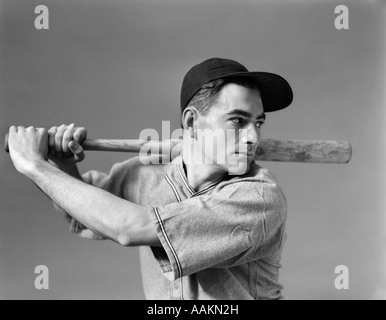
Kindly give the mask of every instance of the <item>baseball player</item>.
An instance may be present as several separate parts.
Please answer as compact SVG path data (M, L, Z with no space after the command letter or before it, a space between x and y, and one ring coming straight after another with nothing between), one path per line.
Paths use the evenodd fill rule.
M147 299L281 299L283 288L279 281L280 260L286 233L285 226L287 211L286 200L281 187L272 173L258 165L254 159L267 113L288 107L293 101L292 91L287 81L275 74L263 72L250 72L240 63L228 59L212 58L195 65L184 77L181 92L181 120L184 131L182 152L168 164L143 164L138 156L112 166L109 174L93 171L80 175L76 163L85 159L81 144L87 137L86 128L64 125L46 130L41 128L12 126L9 131L9 150L15 168L35 183L53 202L56 209L64 213L70 222L70 230L81 237L111 240L123 246L139 246L144 291ZM212 132L224 133L213 139ZM212 161L196 161L200 158ZM232 136L225 133L236 132ZM225 147L216 148L220 144Z

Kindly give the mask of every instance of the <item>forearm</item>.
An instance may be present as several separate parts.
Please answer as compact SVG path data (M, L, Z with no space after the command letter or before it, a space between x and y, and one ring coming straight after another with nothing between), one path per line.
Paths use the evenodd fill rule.
M49 160L48 162L59 169L65 173L66 173L74 178L79 179L77 180L83 181L83 179L79 172L77 165L78 164L69 165L65 165ZM53 200L53 205L55 210L64 215L65 218L70 222L71 222L71 216L62 208L54 201Z
M81 181L83 181L83 179L79 172L78 167L76 163L69 165L61 164L60 162L56 162L51 160L48 160L49 163L62 171L75 178Z
M96 187L87 184L72 177L46 162L41 161L34 164L33 168L24 174L29 178L48 196L60 207L71 216L94 232L119 243L123 245L158 245L155 230L146 211L146 208L122 199Z

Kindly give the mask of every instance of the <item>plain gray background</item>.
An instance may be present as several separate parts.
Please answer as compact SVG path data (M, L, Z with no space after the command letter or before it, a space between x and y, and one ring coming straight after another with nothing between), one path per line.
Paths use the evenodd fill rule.
M353 144L353 160L348 164L326 164L260 163L274 171L285 190L289 202L288 225L288 238L284 251L281 280L285 287L284 294L292 299L371 299L386 298L385 261L386 238L385 197L386 132L385 127L385 1L327 1L323 0L301 1L276 0L272 1L212 1L168 1L4 0L0 0L0 133L3 137L11 124L49 126L74 122L89 129L89 137L138 139L141 130L151 127L161 132L161 120L171 120L173 130L180 125L179 95L182 79L191 66L205 59L216 56L238 60L251 70L277 73L288 79L294 91L293 106L280 112L269 114L263 130L263 138L346 140ZM69 234L66 222L52 209L50 201L29 181L15 171L8 155L0 152L0 299L143 299L137 248L122 248L111 242L95 242L81 239ZM108 171L112 164L134 154L88 152L80 171L92 169ZM50 29L38 31L34 27L34 8L41 3L50 9ZM47 265L50 272L50 290L37 291L34 286L36 265ZM350 30L335 30L335 7L340 4L347 5L350 11ZM335 290L335 270L339 264L349 267L349 290Z

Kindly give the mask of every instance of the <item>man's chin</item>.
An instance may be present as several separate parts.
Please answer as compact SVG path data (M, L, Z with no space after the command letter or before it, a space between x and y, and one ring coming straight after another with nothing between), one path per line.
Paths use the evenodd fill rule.
M239 160L234 162L234 163L229 164L228 169L228 174L231 175L242 175L246 174L249 170L250 169L251 161L244 159L243 160Z

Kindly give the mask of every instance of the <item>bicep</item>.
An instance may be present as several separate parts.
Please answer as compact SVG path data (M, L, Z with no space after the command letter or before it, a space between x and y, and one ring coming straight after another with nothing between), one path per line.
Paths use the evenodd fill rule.
M123 233L127 235L126 243L122 244L129 246L144 246L163 247L157 233L156 226L153 221L151 217L150 207L143 207L137 206L137 208L132 214L128 220Z

